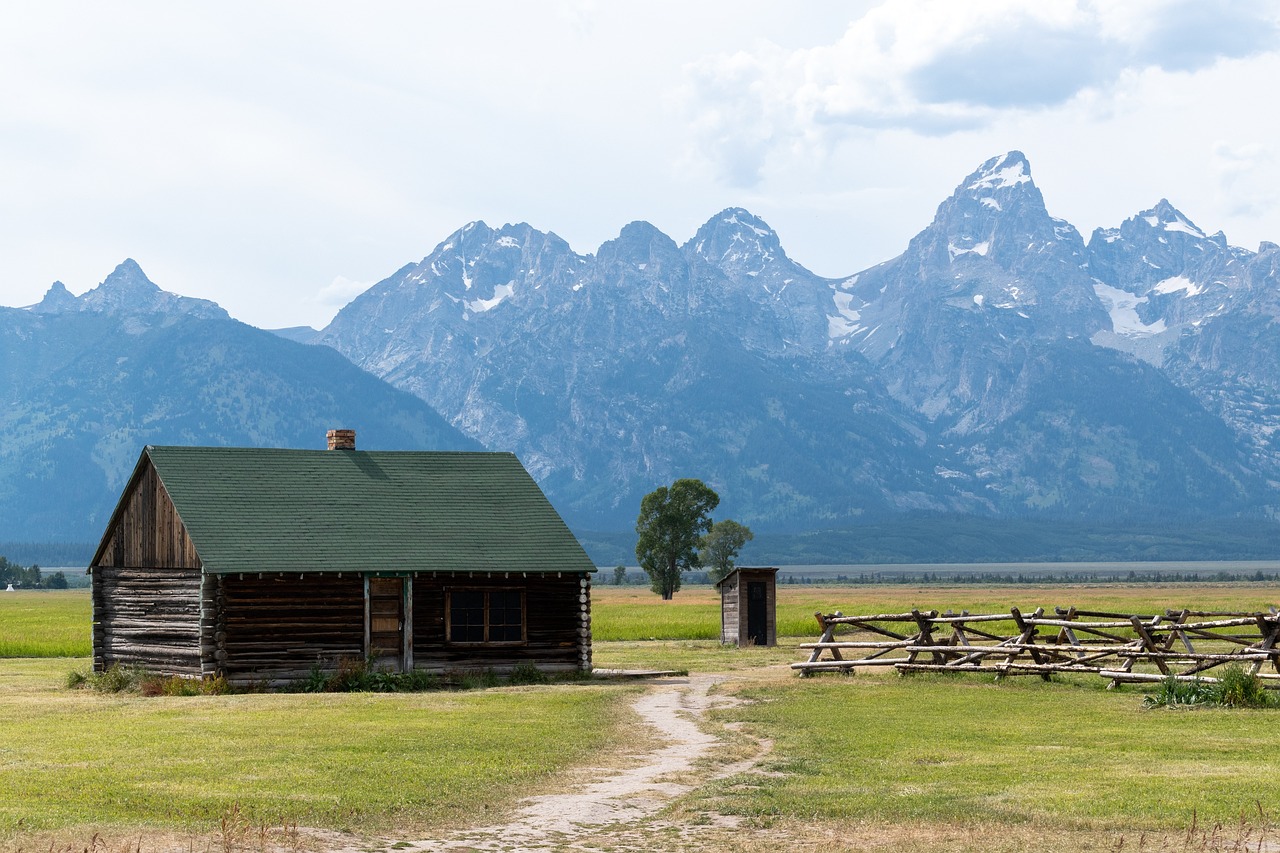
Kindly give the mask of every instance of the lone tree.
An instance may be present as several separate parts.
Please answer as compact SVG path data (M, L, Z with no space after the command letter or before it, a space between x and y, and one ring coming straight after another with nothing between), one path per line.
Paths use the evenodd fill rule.
M707 534L702 537L699 547L701 562L709 567L709 577L713 583L717 583L734 570L736 558L743 546L754 538L752 531L744 525L732 520L722 520L714 523Z
M698 479L678 479L669 487L661 487L643 497L636 527L638 538L636 553L640 566L650 577L652 590L668 601L681 587L681 572L701 566L698 551L701 536L712 528L710 513L719 504L719 495Z

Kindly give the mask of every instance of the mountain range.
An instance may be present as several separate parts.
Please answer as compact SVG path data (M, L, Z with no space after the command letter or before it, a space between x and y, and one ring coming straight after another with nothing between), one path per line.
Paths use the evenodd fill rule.
M1204 234L1165 201L1086 242L1072 225L1050 215L1021 152L989 159L963 181L900 256L846 278L823 279L790 258L766 223L742 208L714 215L682 246L643 221L630 224L592 255L577 255L562 239L526 226L471 223L346 306L317 337L365 369L426 400L454 425L486 446L513 446L568 514L584 526L624 525L644 491L681 475L700 475L722 493L729 513L755 526L796 529L849 524L909 511L1074 518L1237 516L1270 512L1279 458L1269 444L1277 340L1269 332L1276 250L1267 243L1255 254Z
M0 455L0 502L10 520L0 537L93 537L144 442L317 446L327 426L355 426L363 446L514 449L575 530L626 531L644 493L681 476L700 476L722 495L721 513L764 531L791 533L941 516L1064 523L1270 519L1280 486L1280 335L1280 247L1264 242L1255 253L1206 233L1166 200L1088 238L1049 213L1026 158L1016 150L983 163L941 203L933 220L893 259L844 278L821 278L788 256L774 230L740 207L717 213L682 245L646 222L633 222L591 254L579 254L557 235L520 224L495 228L473 221L350 302L324 330L289 329L273 335L236 322L214 303L165 293L128 260L95 289L77 298L56 283L38 306L2 310L6 451Z

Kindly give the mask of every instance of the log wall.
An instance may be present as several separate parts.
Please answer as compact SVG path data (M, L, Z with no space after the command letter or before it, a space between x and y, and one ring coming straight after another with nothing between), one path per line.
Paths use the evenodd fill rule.
M233 684L263 683L273 685L306 677L317 664L324 670L334 669L341 657L360 660L366 656L364 582L360 572L341 573L218 575L213 581L212 602L214 606L213 657L216 667Z
M201 573L198 569L95 566L92 575L94 669L101 672L113 665L136 666L161 674L197 676L201 674L201 614L200 599Z
M308 677L314 667L332 671L343 658L361 660L367 656L365 586L362 573L261 574L207 575L197 569L95 567L93 576L95 670L116 664L137 666L159 674L195 676L222 674L233 684L277 686ZM546 672L591 670L590 576L581 574L504 577L420 574L412 579L412 608L405 625L411 631L414 668L446 674L485 670L505 675L524 662ZM450 589L469 590L521 589L524 594L525 643L475 645L447 643L445 627L445 595Z
M506 576L435 575L420 573L413 579L413 660L415 669L444 673L491 669L497 674L506 674L523 662L531 664L546 672L587 670L591 668L590 616L590 577L585 574ZM517 645L460 645L447 642L445 627L445 595L450 589L470 590L521 589L525 592L526 643Z

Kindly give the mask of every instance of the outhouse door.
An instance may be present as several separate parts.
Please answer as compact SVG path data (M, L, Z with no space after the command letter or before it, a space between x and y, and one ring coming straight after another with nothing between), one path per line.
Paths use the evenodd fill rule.
M405 652L405 579L400 577L369 577L367 596L368 654L374 667L402 672L406 667Z
M764 646L768 644L767 583L760 581L748 581L746 585L747 599L747 635L749 644Z

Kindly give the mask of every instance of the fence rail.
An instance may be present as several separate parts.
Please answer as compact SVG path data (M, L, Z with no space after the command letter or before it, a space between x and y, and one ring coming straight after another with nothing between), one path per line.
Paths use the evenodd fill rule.
M1057 608L1050 617L1041 607L1027 615L1014 606L1008 613L978 614L929 611L851 616L814 613L822 632L819 641L799 646L811 651L808 660L790 665L803 674L827 671L849 672L862 667L892 667L901 672L981 672L1004 676L1037 675L1046 680L1056 673L1085 673L1109 679L1108 688L1124 683L1161 681L1167 679L1217 681L1205 673L1222 665L1241 664L1271 689L1280 689L1280 612L1237 612L1170 610L1158 615L1140 615ZM1267 663L1273 672L1261 672Z

